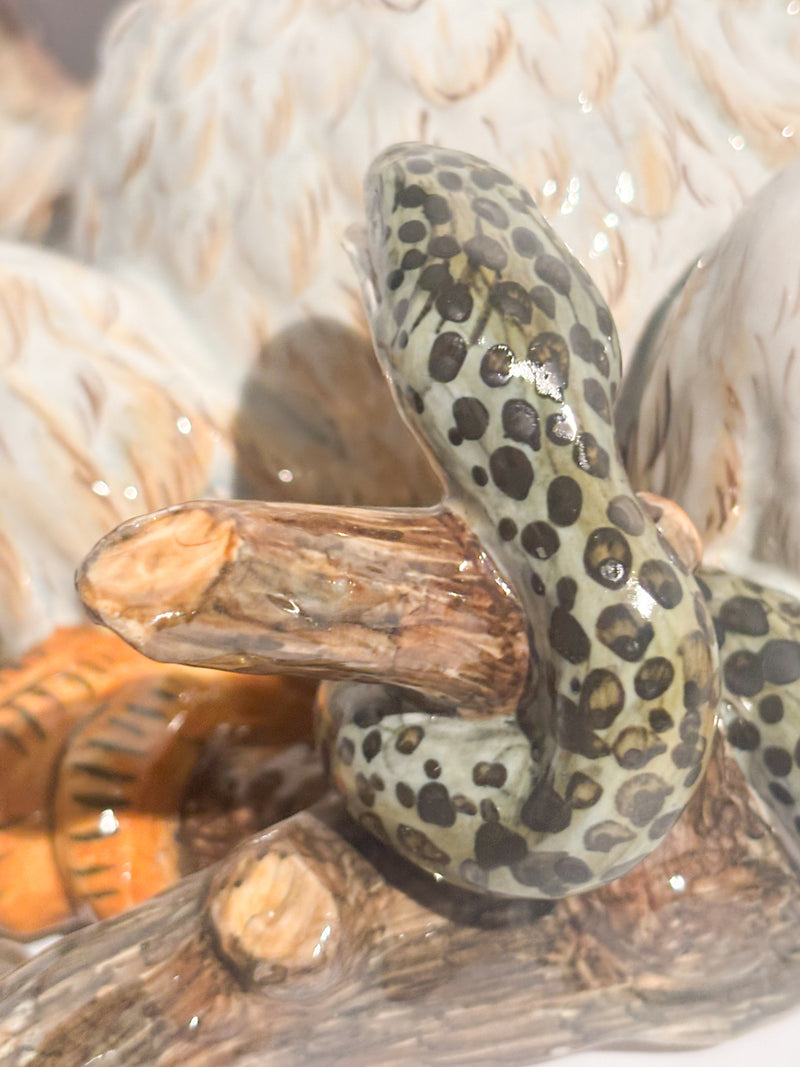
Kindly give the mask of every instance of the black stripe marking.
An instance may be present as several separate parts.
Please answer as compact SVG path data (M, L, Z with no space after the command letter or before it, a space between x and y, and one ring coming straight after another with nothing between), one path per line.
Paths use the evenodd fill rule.
M102 738L92 738L84 742L87 747L92 747L105 752L124 755L128 755L136 757L143 757L147 755L147 751L119 742Z
M156 687L153 691L156 695L166 700L173 701L179 698L180 693L161 687Z
M37 719L22 705L18 703L15 698L6 702L5 706L9 708L15 712L26 726L42 740L46 737L46 732Z
M125 706L126 711L133 715L155 720L166 720L171 717L163 712L150 706L138 703L128 702Z
M0 741L5 741L21 755L28 756L28 749L20 739L12 732L5 728L0 728Z
M128 798L99 793L72 793L72 800L76 803L93 810L101 810L117 808L123 810L131 806L131 800Z
M110 717L108 721L110 725L117 727L122 730L140 737L145 736L146 732L142 727L135 723L131 722L120 716L115 715Z
M137 780L137 775L126 772L120 771L97 764L86 762L75 762L72 766L73 770L81 772L87 775L105 781L110 782L129 783Z
M116 865L110 864L102 864L100 865L93 865L83 868L69 868L69 872L71 876L78 878L90 877L98 874L107 872L114 869Z

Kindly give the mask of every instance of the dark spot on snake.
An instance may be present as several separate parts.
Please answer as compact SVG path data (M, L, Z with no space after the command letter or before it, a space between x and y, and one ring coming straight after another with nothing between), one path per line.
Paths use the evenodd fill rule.
M765 643L761 650L761 660L764 679L771 684L780 685L790 684L800 679L800 645L797 641L785 640L772 640Z
M613 527L602 527L592 531L587 538L583 558L584 567L589 577L602 586L609 589L618 589L627 582L632 563L632 556L630 548L623 534Z
M594 364L604 377L608 377L610 368L608 356L602 343L598 341L594 341L592 347L592 356ZM610 393L612 404L615 399L616 395L617 386L616 382L612 382L610 386Z
M782 785L772 781L768 786L769 791L775 800L784 805L788 806L794 804L794 799L791 793Z
M501 206L493 200L483 197L478 197L472 200L472 208L476 214L496 228L503 229L507 227L509 223L508 216Z
M461 177L456 173L452 171L440 171L437 176L437 180L442 187L451 191L456 191L462 188L463 183Z
M549 524L543 521L536 521L526 525L522 530L521 539L522 546L527 553L540 560L548 559L557 551L560 545L560 541L557 531Z
M415 795L413 789L406 783L401 781L396 784L395 791L396 796L400 804L407 809L413 808L415 801Z
M398 301L393 310L393 317L395 322L398 326L401 325L407 313L409 301L405 298Z
M399 227L397 237L404 243L416 243L424 239L428 232L426 227L420 220L411 220L405 222Z
M571 775L566 788L566 797L574 809L585 809L595 805L599 800L603 792L602 786L589 776L582 772L576 772Z
M476 814L478 810L476 805L467 797L462 794L454 794L451 799L457 813L472 816Z
M423 211L428 221L435 225L443 224L450 220L451 216L450 208L445 197L437 194L428 195L424 204Z
M423 174L428 173L433 169L433 165L431 161L424 157L414 157L406 161L406 168L409 172L417 174Z
M421 831L401 823L397 829L397 840L403 850L428 865L445 866L451 862L450 856L436 845Z
M587 403L606 423L610 424L611 418L609 405L605 390L601 383L595 379L588 378L584 380L583 387L584 397Z
M673 787L668 785L660 776L650 772L643 772L628 779L620 786L615 797L615 805L618 812L640 828L653 821L660 812L666 797L673 792Z
M615 673L605 668L594 668L586 677L582 685L579 703L579 711L591 729L606 729L611 726L622 709L625 701L625 692L621 682Z
M431 348L428 367L431 377L438 382L445 383L452 381L458 374L464 362L467 352L467 344L462 336L454 332L446 332L438 335Z
M369 762L380 752L382 744L381 734L376 728L367 734L362 743L362 752L365 759Z
M511 498L520 501L526 499L534 478L534 472L529 460L521 450L512 446L500 446L491 455L489 461L489 469L493 480L498 489Z
M557 833L569 827L572 816L572 805L556 792L549 781L542 781L536 785L520 811L520 819L524 825L534 832Z
M705 601L710 602L713 597L712 591L704 580L699 576L695 574L695 580Z
M531 572L530 579L530 583L533 590L537 595L542 596L546 593L546 588L540 576L534 572Z
M597 619L596 633L599 640L621 658L629 662L634 662L641 659L654 636L653 626L624 604L614 604L603 609Z
M511 376L511 369L514 359L514 353L507 345L497 344L490 347L483 356L480 368L480 375L485 384L490 387L495 388L506 385Z
M515 319L519 322L526 325L530 323L532 314L532 304L531 299L526 290L516 282L510 281L496 282L490 294L491 303L503 316Z
M414 411L418 414L422 414L424 411L424 401L418 392L408 385L405 392L407 398Z
M641 566L639 572L640 585L665 609L671 609L677 606L682 600L682 587L673 569L667 563L657 560L647 560Z
M464 242L463 249L473 266L485 267L491 270L498 271L502 270L507 262L507 253L501 244L493 238L484 234L480 234Z
M579 858L566 855L555 862L555 872L557 876L565 882L571 884L582 884L588 881L592 878L592 874L591 870L585 862Z
M501 539L507 542L513 540L517 533L517 525L512 518L504 517L498 522L498 533Z
M740 649L733 652L725 661L723 667L723 675L726 686L737 696L751 697L756 695L763 687L763 677L761 663L757 655L745 649Z
M767 746L763 752L763 759L766 766L770 773L778 777L785 777L792 771L792 758L789 752L778 746Z
M588 433L579 434L573 449L573 460L580 469L595 478L603 479L608 477L610 465L608 453L600 446L592 434Z
M575 617L560 607L556 607L552 612L549 630L549 635L552 649L573 665L583 662L588 658L590 650L590 641L582 627Z
M436 309L442 319L457 322L465 321L471 314L473 306L473 299L468 287L461 283L453 283L440 289L435 302Z
M585 325L581 323L575 323L571 328L569 334L569 343L575 355L587 362L591 362L592 344L592 337L589 331Z
M588 851L608 853L616 846L627 842L633 839L635 835L630 829L612 820L605 820L588 829L584 835L583 842Z
M500 822L499 810L494 802L487 798L480 800L479 808L480 816L485 822L498 823Z
M412 184L403 188L399 191L397 196L398 202L402 207L411 208L418 207L424 203L427 194L418 184Z
M516 442L526 444L535 451L539 450L541 446L539 414L527 401L520 399L512 399L505 402L502 411L502 423L504 436Z
M363 812L359 818L359 822L372 834L380 839L388 842L389 839L382 821L376 813L372 812Z
M561 475L553 479L548 486L547 495L547 502L548 516L552 522L561 527L567 527L573 525L579 517L582 509L582 492L577 482L571 476Z
M681 814L681 809L677 811L668 812L654 820L648 832L648 837L652 840L657 840L661 838L674 826Z
M608 520L630 536L637 536L643 534L645 527L644 517L638 504L633 498L625 495L620 495L613 498L609 503L606 510Z
M489 414L487 409L480 400L474 397L462 397L453 402L452 409L453 416L459 433L465 440L478 440L486 430L489 420Z
M401 262L401 266L403 270L415 270L420 268L426 260L425 254L420 249L410 249L405 253Z
M385 791L385 783L382 777L376 773L370 774L369 782L370 786L377 792Z
M395 741L395 747L397 751L405 755L409 755L413 753L424 738L424 729L418 725L410 725L402 728Z
M534 305L544 314L551 319L555 317L555 297L551 289L545 286L533 286L530 291L529 294Z
M437 263L428 265L422 272L418 280L418 285L421 290L432 292L436 292L444 286L452 285L453 281L447 264Z
M507 777L507 772L505 766L499 762L494 762L480 761L473 766L472 775L473 784L480 786L499 788L505 784Z
M554 730L557 743L566 751L583 756L588 759L597 759L608 755L610 747L591 728L577 705L563 694L557 695L554 722Z
M500 823L486 822L479 827L475 837L475 859L480 867L487 870L517 862L527 855L527 847L524 837L508 829Z
M575 439L576 434L574 423L562 412L558 412L548 416L545 425L545 431L548 438L552 443L558 446L564 446L572 443Z
M442 768L440 762L432 758L425 761L423 768L426 775L430 778L435 779L440 777Z
M527 357L532 366L534 387L539 395L560 402L562 398L562 390L567 386L569 378L569 352L565 341L559 334L547 331L543 331L533 338L528 347Z
M425 822L444 827L450 827L455 823L456 813L449 796L448 790L443 784L436 782L428 782L420 788L417 797L417 810L420 818Z
M339 740L337 747L337 758L346 766L350 766L353 762L355 754L355 746L353 742L350 738L344 737Z
M387 277L387 288L391 291L398 289L404 280L404 272L400 269L395 269Z
M458 254L461 250L459 243L450 235L439 235L432 238L428 246L428 251L429 255L439 258L448 259Z
M448 432L448 440L450 444L456 447L460 446L463 442L463 437L456 428L451 428Z
M478 466L474 466L471 471L471 475L476 485L483 487L488 483L488 475L484 468Z
M569 612L574 606L578 588L575 580L567 576L563 576L556 582L556 594L560 607Z
M353 715L353 723L361 729L367 729L378 724L381 720L380 710L372 703L370 703L365 706L359 707Z
M543 282L560 294L565 296L569 293L571 280L569 270L562 260L547 253L537 256L534 265L535 272Z
M596 317L598 326L601 332L606 338L611 339L614 331L613 321L609 311L604 305L598 305L596 309Z
M398 335L396 343L398 348L402 349L401 350L406 348L408 343L408 334L406 330L401 330Z
M511 238L514 249L522 256L531 257L539 255L543 250L542 244L538 237L529 229L522 227L516 227L511 234Z
M650 727L657 733L662 733L674 727L674 722L670 714L663 707L652 709L649 713L648 719Z
M645 661L636 673L634 681L634 688L638 696L643 700L653 700L661 696L669 687L672 683L674 678L674 669L672 663L665 657L657 656Z
M626 770L639 769L658 756L666 752L667 746L645 727L640 725L628 727L621 731L613 745L613 753L620 766Z
M759 702L758 709L759 715L762 721L768 724L774 724L782 720L784 713L783 703L780 697L776 695L770 695L765 697Z
M728 742L734 747L743 751L753 751L759 748L760 742L760 734L758 729L752 722L739 718L727 724L726 731Z
M358 772L355 779L357 797L365 806L371 808L375 802L375 792L364 775Z

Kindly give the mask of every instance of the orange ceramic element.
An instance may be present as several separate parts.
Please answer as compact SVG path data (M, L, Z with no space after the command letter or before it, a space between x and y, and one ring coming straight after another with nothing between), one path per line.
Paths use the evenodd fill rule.
M278 722L269 740L299 741L307 731L312 691L306 682L282 678L227 675L205 670L170 667L120 685L74 736L61 766L55 797L55 850L62 877L73 902L88 906L95 919L114 915L146 899L177 881L180 876L178 838L180 801L206 738L221 722L234 729L263 729L275 709Z
M55 763L70 731L109 690L141 669L146 660L108 631L89 626L59 630L14 665L0 671L0 927L25 937L64 923L73 915L53 858L47 806Z
M0 931L25 939L63 926L77 918L113 915L161 890L179 877L176 834L180 799L204 740L221 723L247 732L248 738L282 746L308 737L313 686L302 680L230 674L158 664L134 651L111 632L88 626L57 631L16 665L0 670Z

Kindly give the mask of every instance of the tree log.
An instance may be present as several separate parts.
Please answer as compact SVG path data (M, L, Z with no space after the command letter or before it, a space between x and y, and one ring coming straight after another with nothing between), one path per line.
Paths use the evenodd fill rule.
M301 673L316 677L379 680L406 686L470 709L470 714L514 714L525 682L529 658L526 623L518 602L467 525L446 508L378 510L251 502L194 502L125 523L99 542L81 568L77 580L79 592L94 615L145 654L155 659L253 672Z

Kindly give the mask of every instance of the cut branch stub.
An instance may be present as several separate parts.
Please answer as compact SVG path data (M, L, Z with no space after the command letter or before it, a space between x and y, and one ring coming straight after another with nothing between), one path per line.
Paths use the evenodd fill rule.
M472 716L513 714L521 695L529 665L527 629L521 606L462 519L443 507L426 510L381 510L244 502L195 502L124 523L96 545L78 573L78 590L90 611L143 653L155 659L240 671L299 673L318 677L374 680L406 686L458 705Z

